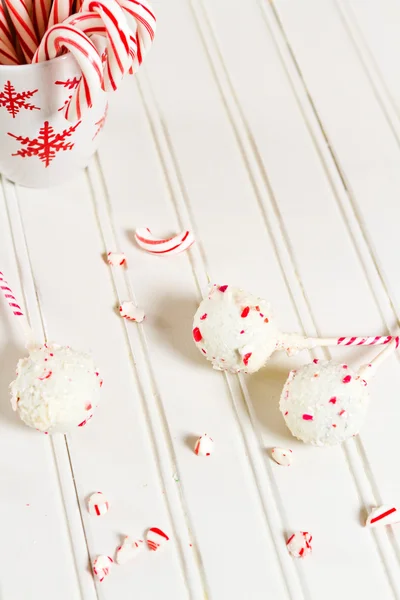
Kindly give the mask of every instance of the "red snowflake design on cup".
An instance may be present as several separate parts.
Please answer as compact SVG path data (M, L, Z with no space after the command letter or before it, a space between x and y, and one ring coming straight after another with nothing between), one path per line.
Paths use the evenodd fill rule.
M26 101L33 97L37 93L38 89L27 91L17 92L9 79L5 84L3 89L0 93L0 107L4 107L14 119L21 109L30 110L40 110L40 108Z
M80 83L81 77L73 77L75 78L64 80L66 81L57 81L56 80L55 85L62 86L66 89L71 91L71 92L75 91ZM71 93L67 98L64 103L58 110L58 112L60 112L64 110L67 106L72 97L73 94Z
M18 156L24 158L37 156L47 169L48 167L59 151L63 151L72 150L75 144L67 140L77 129L81 122L79 121L74 125L64 130L60 133L55 133L53 128L47 120L40 129L38 136L33 139L8 132L8 135L18 141L23 147L11 156Z
M94 141L104 127L107 118L109 106L107 102L106 106L105 111L103 115L95 124L96 125L97 129L92 139L92 141Z

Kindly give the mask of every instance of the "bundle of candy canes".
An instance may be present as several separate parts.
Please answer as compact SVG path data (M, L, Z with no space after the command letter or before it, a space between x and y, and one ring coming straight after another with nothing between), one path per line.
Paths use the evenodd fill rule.
M0 0L0 65L17 65L47 61L67 52L73 54L82 71L82 76L71 99L66 106L65 117L71 121L79 120L87 109L91 107L98 90L115 91L127 73L134 74L141 65L153 42L156 28L156 19L153 11L147 0ZM106 47L104 54L96 42L98 36L106 38Z

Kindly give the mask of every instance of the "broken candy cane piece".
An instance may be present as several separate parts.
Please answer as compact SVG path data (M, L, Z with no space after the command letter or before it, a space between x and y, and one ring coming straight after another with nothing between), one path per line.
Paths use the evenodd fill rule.
M169 537L160 529L155 527L149 529L147 533L146 539L148 547L151 551L156 551L168 541L169 541Z
M399 512L396 507L388 505L384 505L373 509L368 516L365 525L368 527L375 527L379 525L389 525L394 524L400 522L400 516Z
M88 510L91 515L98 516L104 515L108 512L110 505L108 501L102 492L96 492L91 495L88 500Z
M200 436L196 442L194 447L194 451L196 455L205 456L210 456L214 449L214 441L207 434L203 434L205 435Z
M293 450L276 447L274 447L271 452L272 457L275 461L277 463L282 466L290 466L292 463L293 453L292 455L292 451Z
M126 301L121 304L119 309L121 317L140 323L144 320L145 316L144 310L138 307L131 301Z
M125 254L121 253L112 252L108 252L107 257L107 262L112 266L122 266L126 264L126 258Z
M298 531L292 534L288 539L286 543L288 551L293 557L298 558L302 558L311 553L312 549L311 545L312 537L310 533Z
M104 555L99 555L93 562L93 572L97 579L101 582L109 575L110 569L113 564L113 560L111 557Z
M185 231L173 237L165 239L156 238L148 228L141 228L136 230L135 237L137 244L143 249L152 254L165 255L177 254L186 250L195 242L194 237L190 231Z
M126 536L121 546L118 547L116 553L116 562L120 565L125 564L136 557L143 549L143 540L133 538L129 536Z

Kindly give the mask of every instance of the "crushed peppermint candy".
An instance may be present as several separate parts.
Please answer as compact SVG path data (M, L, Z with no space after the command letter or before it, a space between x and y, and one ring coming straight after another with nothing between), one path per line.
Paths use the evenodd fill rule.
M144 320L145 316L144 310L138 307L131 301L124 301L119 308L120 316L123 318L140 323Z
M286 449L278 447L274 447L271 452L272 457L276 463L282 466L291 466L293 458L293 454L291 449Z
M121 266L126 265L126 257L124 253L110 252L108 252L107 257L107 261L109 265L114 266Z
M287 548L290 554L295 558L303 558L312 551L311 540L312 542L312 536L310 533L306 532L297 531L290 536L286 542Z
M96 492L91 495L88 500L88 510L91 515L98 516L105 515L108 511L110 506L109 502L106 498L102 492Z
M143 540L139 539L135 539L129 536L126 536L122 544L117 548L116 555L116 562L120 565L125 564L136 557L144 548L144 544Z
M146 536L146 540L148 547L151 551L156 551L158 550L169 541L169 537L159 528L154 527L149 529Z
M379 525L389 525L394 524L400 522L400 514L396 507L389 505L384 505L373 509L368 516L366 522L365 526L370 527L375 527Z
M213 453L214 449L214 443L213 439L206 434L204 434L198 438L195 444L194 449L194 454L202 456L209 456Z
M99 555L93 562L93 572L95 576L96 576L100 583L109 575L111 566L112 566L114 561L111 557L104 555Z

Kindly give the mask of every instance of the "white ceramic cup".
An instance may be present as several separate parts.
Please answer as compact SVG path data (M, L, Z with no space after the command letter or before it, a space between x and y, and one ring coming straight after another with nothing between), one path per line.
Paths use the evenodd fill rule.
M93 106L86 111L79 122L71 123L66 120L64 114L64 107L75 90L81 75L80 68L72 55L68 53L53 60L36 64L16 66L0 66L0 173L15 183L30 187L49 187L70 179L76 171L86 167L91 157L97 149L107 114L107 94L100 90L93 100Z

